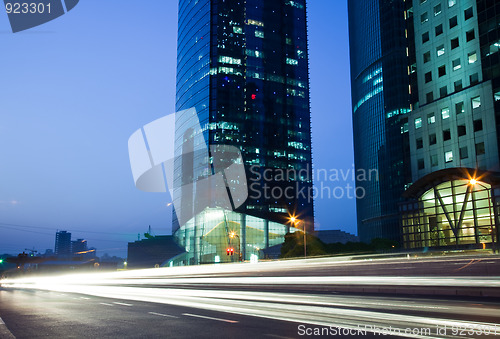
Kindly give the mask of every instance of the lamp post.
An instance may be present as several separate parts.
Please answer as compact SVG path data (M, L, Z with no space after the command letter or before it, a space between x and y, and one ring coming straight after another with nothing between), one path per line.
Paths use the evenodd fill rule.
M304 251L304 258L307 258L307 252L306 235L305 222L303 221L302 220L303 226L303 233ZM302 221L296 218L297 217L292 216L291 218L290 216L290 222L296 226Z
M235 238L235 236L238 240L238 252L239 262L243 261L242 260L241 248L240 239L239 235L236 232L232 231L229 235L231 239Z

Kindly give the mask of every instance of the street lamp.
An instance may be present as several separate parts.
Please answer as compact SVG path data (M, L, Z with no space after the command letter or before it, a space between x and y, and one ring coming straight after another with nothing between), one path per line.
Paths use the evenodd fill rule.
M240 238L238 234L236 232L232 231L229 234L230 238L232 239L236 237L238 238L238 252L239 260L241 263L242 259L241 246L240 242Z
M304 258L308 257L307 256L307 252L306 235L306 231L305 226L306 226L304 221L302 221L303 224L303 232L304 250ZM294 226L297 226L301 221L294 216L290 216L289 220Z

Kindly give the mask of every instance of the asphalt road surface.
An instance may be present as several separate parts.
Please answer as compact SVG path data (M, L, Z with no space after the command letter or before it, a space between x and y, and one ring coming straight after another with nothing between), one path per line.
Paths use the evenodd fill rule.
M168 268L102 273L86 273L46 276L27 276L2 280L0 291L0 338L258 338L305 338L320 335L324 337L377 337L386 336L421 338L490 338L500 336L500 298L486 297L484 293L498 292L500 285L500 261L497 256L485 257L435 258L393 258L377 260L317 259L250 264L209 265L193 267ZM338 288L352 286L374 288L385 287L384 294L348 292ZM428 295L414 293L418 288ZM440 295L429 296L438 290ZM462 290L468 293L451 293Z

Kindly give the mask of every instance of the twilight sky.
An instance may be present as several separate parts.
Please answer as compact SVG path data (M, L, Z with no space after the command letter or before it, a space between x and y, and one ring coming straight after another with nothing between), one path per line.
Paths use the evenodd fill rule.
M12 34L6 12L0 9L0 36L2 73L0 77L0 253L17 253L32 247L43 252L49 248L53 249L56 230L69 230L75 238L84 238L102 254L126 256L127 242L137 240L137 234L146 232L149 224L156 235L171 233L169 194L147 193L135 189L128 158L127 141L133 132L144 125L175 110L177 0L124 1L120 0L86 0L62 17L30 30ZM352 171L353 160L346 1L308 0L311 103L314 169ZM336 197L345 194L340 200L331 194L315 201L316 229L340 229L356 234L355 200L347 197L346 184L354 185L350 174L348 179L321 183L335 190Z

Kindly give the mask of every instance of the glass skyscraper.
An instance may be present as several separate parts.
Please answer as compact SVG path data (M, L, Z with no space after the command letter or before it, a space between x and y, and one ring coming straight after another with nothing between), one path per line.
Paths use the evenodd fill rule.
M386 238L399 241L398 203L407 183L411 183L411 174L409 170L409 149L407 133L403 133L407 127L407 114L410 110L410 98L407 54L405 32L404 1L372 0L360 1L348 0L353 121L355 164L357 173L367 173L374 170L378 171L378 176L371 176L371 180L357 180L356 187L362 187L365 196L357 201L357 211L358 233L361 241L368 242L374 238Z
M248 199L233 211L209 207L188 221L182 221L176 210L174 214L174 233L179 243L186 248L187 256L182 259L184 264L193 264L222 261L236 261L235 256L227 256L226 248L232 248L245 259L261 255L261 250L283 242L285 233L300 228L313 229L313 203L309 193L312 187L312 166L308 66L306 0L267 1L263 0L232 1L214 0L179 0L179 13L176 111L181 112L194 108L201 127L202 142L192 140L190 147L228 145L237 147L241 152L246 174ZM203 157L198 157L195 152L192 158L183 157L175 167L178 186L213 174ZM191 119L180 114L175 125L181 126L176 136L176 153L186 148L190 138L185 128ZM174 193L174 199L190 199L196 192L185 192L178 194ZM301 223L290 225L290 216L295 216Z

